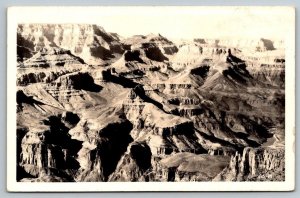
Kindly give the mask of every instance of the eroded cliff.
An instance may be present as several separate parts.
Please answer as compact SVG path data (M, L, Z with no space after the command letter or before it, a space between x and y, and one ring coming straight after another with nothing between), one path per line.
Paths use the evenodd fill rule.
M124 39L116 34L109 33L97 25L25 25L18 25L17 68L17 177L17 181L48 182L52 181L71 182L130 181L280 181L284 180L285 163L284 148L285 61L281 43L272 42L266 39L255 41L234 41L202 39L176 44L159 34L139 35Z

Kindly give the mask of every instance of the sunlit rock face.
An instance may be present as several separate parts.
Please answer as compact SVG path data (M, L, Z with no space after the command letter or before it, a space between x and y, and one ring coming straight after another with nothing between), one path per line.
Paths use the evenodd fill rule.
M88 64L101 64L105 61L116 58L117 54L122 54L124 50L122 45L120 44L118 36L114 34L107 33L102 27L95 25L62 24L58 25L52 25L48 24L44 25L38 24L26 24L18 26L18 34L17 36L18 46L25 48L28 51L20 50L18 54L21 60L25 59L29 57L36 52L46 47L58 47L70 50L74 55L79 56Z
M192 41L174 42L159 34L140 35L124 38L115 33L108 33L98 25L60 24L45 25L39 24L22 24L18 26L17 41L17 102L17 181L26 182L116 182L120 181L133 182L162 181L174 182L207 181L283 181L285 177L285 156L284 152L285 138L284 124L285 118L285 55L282 41L275 41L265 38L253 40L215 39L196 38Z
M229 166L225 169L217 176L213 179L216 181L221 181L223 180L230 181L281 181L285 179L284 170L285 170L284 153L284 149L260 148L255 148L257 149L246 147L241 154L237 153L231 157Z

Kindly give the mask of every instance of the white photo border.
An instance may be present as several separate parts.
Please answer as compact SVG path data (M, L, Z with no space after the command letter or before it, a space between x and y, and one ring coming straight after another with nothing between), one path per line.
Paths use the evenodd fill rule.
M130 6L112 7L108 6L96 7L61 7L12 7L8 8L7 13L8 17L7 22L7 190L15 192L85 192L108 191L118 192L127 191L292 191L295 187L295 83L295 8L284 6L240 6L236 7L232 6L220 6L222 7L212 6ZM286 46L285 88L285 175L285 181L281 182L78 182L48 183L38 183L16 182L16 76L17 72L16 67L16 36L18 24L25 23L47 23L51 24L64 23L96 23L91 16L111 15L120 16L124 13L149 14L159 14L163 12L172 12L177 18L181 13L191 12L196 15L202 11L211 13L225 10L233 14L237 10L244 10L252 14L256 14L262 12L270 13L279 12L284 12L289 18L287 22L290 28L286 30L284 41ZM97 23L101 25L101 20Z

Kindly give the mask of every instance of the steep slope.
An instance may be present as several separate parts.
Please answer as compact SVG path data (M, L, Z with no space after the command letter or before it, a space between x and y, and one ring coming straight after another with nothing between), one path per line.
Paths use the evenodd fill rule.
M226 168L218 175L214 179L214 181L226 180L227 181L283 181L285 178L284 171L285 167L284 158L284 152L282 148L278 149L271 148L265 147L267 148L252 149L254 148L244 148L242 155L238 154L231 157L229 166Z
M30 58L23 62L24 63L18 66L28 68L33 67L46 68L56 66L62 66L67 67L70 65L74 66L84 64L84 61L78 57L72 55L70 51L69 50L65 50L61 48L55 47L48 48L43 48Z
M96 25L72 24L62 24L58 25L42 24L20 24L18 27L18 32L17 37L19 49L17 53L20 59L28 58L43 48L48 47L60 47L71 51L71 53L82 58L87 63L93 65L100 65L112 59L118 58L123 52L123 47L118 38L117 35L108 33L101 27Z
M162 55L158 52L157 47L161 53L167 55L171 55L175 54L178 50L177 46L169 40L161 35L159 33L158 35L154 34L150 34L145 36L141 35L136 35L132 37L122 40L122 42L125 46L127 50L131 49L140 48L149 48L147 53L150 57L154 58L156 54L151 52L155 52L150 50L156 50L156 53L160 54L160 59L163 59Z
M78 25L64 24L60 25L24 24L18 26L17 43L17 151L17 181L48 182L60 181L69 182L129 181L246 181L254 180L279 181L284 180L284 120L285 92L284 88L285 74L285 60L281 42L274 42L266 39L250 41L196 39L175 44L159 34L139 35L128 38L121 38L117 33L108 33L101 27L94 25Z

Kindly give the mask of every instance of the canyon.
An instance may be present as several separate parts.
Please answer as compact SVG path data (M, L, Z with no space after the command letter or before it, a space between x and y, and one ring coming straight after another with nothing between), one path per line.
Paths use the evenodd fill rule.
M196 38L189 41L174 42L160 34L138 35L123 39L119 34L107 32L101 26L86 24L19 24L17 31L17 73L16 80L17 148L16 159L17 181L24 182L111 182L120 181L135 182L242 181L285 181L285 51L283 41L261 38L249 40Z

